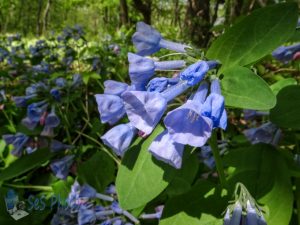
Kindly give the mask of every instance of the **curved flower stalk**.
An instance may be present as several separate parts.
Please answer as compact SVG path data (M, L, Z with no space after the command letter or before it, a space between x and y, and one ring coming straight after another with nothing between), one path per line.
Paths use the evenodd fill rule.
M164 120L164 123L172 139L176 142L185 145L189 145L197 147L203 146L211 135L212 128L213 124L210 118L202 115L202 109L205 98L207 94L208 88L208 84L203 82L199 87L196 93L191 100L188 100L185 104L174 110L168 113ZM179 124L178 121L182 121Z
M272 56L279 61L281 61L283 63L287 63L293 59L294 54L300 51L300 44L293 44L295 45L287 46L281 46L276 49L272 52Z
M133 139L137 132L137 129L134 127L129 123L125 124L121 124L116 126L112 128L104 134L101 138L104 144L110 147L118 156L122 156L129 147Z
M181 68L185 66L185 62L184 60L162 61L154 61L153 59L140 56L132 53L128 53L129 69L129 75L132 83L135 84L146 85L149 80L154 74L155 71L163 70L171 70Z
M143 22L138 22L136 27L136 31L132 37L132 41L136 48L138 54L143 56L148 55L150 55L158 51L162 48L164 48L175 51L184 53L186 52L185 48L190 48L189 46L182 44L177 43L163 39L160 33L152 27L148 25Z

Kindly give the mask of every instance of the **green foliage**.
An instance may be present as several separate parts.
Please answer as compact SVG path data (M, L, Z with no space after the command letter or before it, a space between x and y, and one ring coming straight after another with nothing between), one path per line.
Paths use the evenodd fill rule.
M234 65L238 65L243 66L251 64L262 58L288 39L294 33L298 16L297 9L294 3L287 3L285 4L277 4L254 11L251 15L243 18L231 27L212 44L207 53L207 57L211 59L219 59L225 69Z
M271 121L281 127L288 128L300 129L300 119L299 114L300 116L300 86L295 85L291 85L291 86L284 87L284 88L280 90L277 96L277 103L275 107L270 111L270 117Z
M229 106L248 109L262 110L266 110L270 109L274 107L276 103L276 98L272 91L264 80L257 75L253 73L250 69L243 67L235 66L224 71L224 77L221 82L222 88L222 93L224 96L226 105Z

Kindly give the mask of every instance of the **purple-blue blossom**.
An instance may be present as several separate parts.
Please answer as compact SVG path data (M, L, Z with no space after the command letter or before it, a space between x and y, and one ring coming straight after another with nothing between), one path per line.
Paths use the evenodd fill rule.
M143 22L138 22L136 26L136 31L132 37L132 41L136 48L138 54L143 56L146 55L150 55L158 51L162 48L164 48L172 50L183 53L186 52L185 48L189 48L189 46L182 44L177 43L163 39L160 33L152 27L150 25L146 24Z
M105 133L101 138L104 144L111 148L117 155L122 156L123 156L124 152L128 149L133 139L137 132L136 128L131 125L131 123L126 123L128 124L120 124L112 128Z
M188 84L188 85L193 86L197 84L204 79L204 78L206 74L209 70L210 69L208 63L205 61L199 61L189 66L184 70L180 73L180 79L182 80L186 80Z
M38 122L41 118L44 113L47 109L48 105L46 101L41 101L39 102L33 103L28 106L27 109L27 116L30 120L34 122Z
M57 178L65 180L67 177L69 173L69 170L72 164L73 164L74 156L75 155L68 155L60 159L54 160L55 161L51 162L50 167L54 174Z
M10 134L4 135L2 137L6 143L7 144L11 144L13 145L13 149L10 153L18 157L21 157L23 153L23 149L27 143L29 139L29 137L28 136L24 134L19 132L19 133L14 134Z
M297 52L300 51L300 44L293 44L295 45L287 46L281 46L276 49L272 52L272 56L279 61L284 62L282 63L287 63L293 59L293 55Z
M161 92L165 91L168 87L172 86L178 83L181 80L178 77L176 78L157 77L156 77L149 81L149 82L146 87L148 92Z

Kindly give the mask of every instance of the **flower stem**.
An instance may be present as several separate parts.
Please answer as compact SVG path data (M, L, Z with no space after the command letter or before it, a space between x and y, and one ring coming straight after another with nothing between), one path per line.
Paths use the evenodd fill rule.
M216 132L217 131L213 130L211 138L209 140L209 144L212 150L216 165L217 170L222 188L226 188L226 181L223 164L222 161L218 147L217 140Z
M33 189L43 191L47 191L52 192L53 190L51 186L43 186L27 185L19 185L13 184L3 183L3 186L15 188L28 189Z

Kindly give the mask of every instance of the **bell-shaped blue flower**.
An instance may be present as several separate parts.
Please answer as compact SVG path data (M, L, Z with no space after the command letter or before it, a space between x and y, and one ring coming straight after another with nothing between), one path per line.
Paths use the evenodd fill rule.
M96 94L95 96L98 107L98 110L100 114L100 118L102 123L106 123L113 124L120 120L123 116L124 116L125 112L123 101L119 96L107 94Z
M165 40L163 39L160 33L149 25L148 25L143 22L138 22L136 27L136 31L132 37L132 41L135 46L137 50L139 55L149 55L154 53L160 50L160 48L164 48L172 50L179 52L186 52L185 49L189 46Z
M32 130L37 126L38 122L33 121L28 117L24 117L26 118L23 118L21 122L22 124L23 125L30 130Z
M44 126L44 127L41 133L40 134L41 136L48 137L54 137L54 128L49 126Z
M97 192L94 188L87 184L83 184L85 185L82 185L79 193L79 198L86 198L91 199L98 198L102 200L109 201L111 201L111 203L114 199L112 197L98 193Z
M41 101L39 102L30 104L27 108L27 117L34 122L38 122L41 118L43 114L47 109L48 103L47 105L46 101Z
M224 130L226 129L227 125L227 114L225 108L224 98L221 94L220 84L218 79L214 79L211 84L211 92L210 94L205 101L203 105L202 112L203 115L210 118L213 122L213 127L216 128L218 127L223 129Z
M26 135L22 133L17 133L14 135L3 135L2 137L6 143L7 144L11 144L13 145L13 149L11 153L15 156L18 157L22 156L24 146L25 146L29 139L30 138Z
M255 209L251 204L249 200L248 200L246 204L247 204L247 208L246 223L248 225L258 225L258 216Z
M57 178L65 180L67 177L69 173L69 170L71 166L73 163L74 155L68 155L60 159L53 161L50 165L50 167L53 172Z
M52 139L50 145L50 150L53 152L57 152L62 151L67 149L71 149L74 147L70 145L67 145L61 142L54 139Z
M165 130L155 138L155 139L151 144L148 149L153 156L157 159L162 161L178 169L181 168L182 162L182 157L184 149L184 145L174 142L173 140L168 133L167 130Z
M154 74L155 71L160 70L171 70L184 67L185 65L185 61L181 60L165 61L155 61L152 59L140 56L132 53L128 53L129 68L129 72L130 78L133 84L137 84L137 83L145 85Z
M51 96L57 101L60 101L61 97L60 91L56 88L52 88L50 91Z
M66 86L67 84L67 80L64 78L60 77L56 79L55 78L55 82L56 86L62 88Z
M79 208L77 220L78 221L78 225L95 224L97 218L96 217L95 212L93 208L90 208L83 206Z
M59 118L56 114L55 112L55 108L56 107L52 106L51 111L46 117L45 122L45 126L51 127L53 128L57 127L60 123L60 119Z
M156 92L134 91L128 91L123 93L122 97L124 101L125 109L128 117L132 125L143 132L143 133L147 135L151 133L158 123L163 115L167 107L167 103L182 93L190 87L184 81L177 84L171 87L161 93Z
M281 46L276 49L272 52L272 56L279 61L284 62L282 63L287 63L293 59L293 54L299 51L300 51L300 44L294 44L296 45L286 46Z
M167 88L176 84L179 82L179 78L172 78L160 77L156 77L149 81L149 83L147 85L147 91L150 92L162 92L167 89Z
M180 79L182 80L186 80L188 81L188 85L193 86L197 84L201 81L202 81L209 69L210 69L208 63L205 61L199 61L189 66L184 70L180 73Z
M125 92L129 87L129 85L125 83L120 82L112 80L106 80L104 83L104 88L105 86L104 93L105 94L116 95L121 96L121 94Z
M272 144L277 144L279 140L281 135L281 131L279 132L277 132L278 130L277 126L271 123L272 122L268 122L256 128L252 128L244 130L243 132L247 139L253 144L261 143ZM273 141L274 139L274 143Z
M260 116L264 116L269 115L269 112L266 112L254 110L244 109L243 112L245 121L246 120L251 120L255 118L256 117Z
M155 208L155 210L156 212L151 214L147 214L143 213L140 217L140 218L145 219L160 219L162 215L164 207L165 206L161 205Z
M117 155L122 156L129 147L137 131L135 127L134 127L129 123L125 124L121 124L116 126L112 128L104 134L101 138L104 144L110 147Z
M187 144L192 146L199 147L203 146L211 135L212 129L212 120L207 117L202 115L202 109L204 100L206 96L208 87L207 83L202 83L199 87L196 93L193 97L192 100L188 100L185 104L169 112L165 118L164 123L171 137L175 142L186 145Z
M33 95L21 96L17 96L13 97L13 101L14 101L17 107L25 107L27 105L27 101L37 96L35 95L37 94L31 94Z

